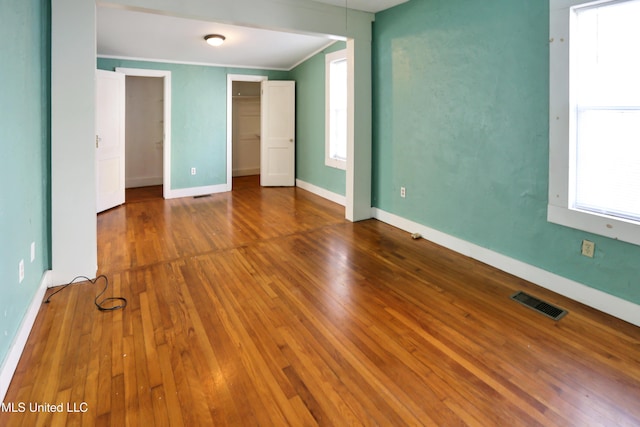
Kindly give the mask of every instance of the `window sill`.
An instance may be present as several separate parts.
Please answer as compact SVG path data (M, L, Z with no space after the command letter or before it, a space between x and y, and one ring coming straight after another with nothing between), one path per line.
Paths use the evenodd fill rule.
M568 208L549 204L547 212L547 220L553 223L607 237L623 241L637 245L640 245L640 224L622 219Z
M337 169L346 170L346 161L331 158L327 158L326 160L325 158L325 165L329 167L335 168Z

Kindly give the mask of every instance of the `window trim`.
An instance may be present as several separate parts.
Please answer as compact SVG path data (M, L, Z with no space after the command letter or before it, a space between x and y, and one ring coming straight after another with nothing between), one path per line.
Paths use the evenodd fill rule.
M575 151L572 136L574 132L575 122L570 95L571 62L570 41L570 33L571 23L574 18L573 7L601 3L616 2L620 0L550 0L550 11L549 58L550 62L549 77L549 184L547 218L549 222L640 245L640 223L624 219L576 209L570 206L570 182L575 162L572 157Z
M339 159L331 156L330 143L331 145L330 136L330 70L331 63L340 60L346 60L348 69L349 69L349 58L347 49L342 49L337 51L329 53L325 55L325 165L331 167L339 169L346 170L347 159ZM347 116L349 115L349 101L347 101ZM347 129L347 147L348 145L348 131ZM347 117L347 126L350 123Z

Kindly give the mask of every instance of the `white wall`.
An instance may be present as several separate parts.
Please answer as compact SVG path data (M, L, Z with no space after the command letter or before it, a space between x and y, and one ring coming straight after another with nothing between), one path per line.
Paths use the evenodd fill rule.
M52 74L51 78L52 150L52 285L66 283L78 275L95 276L97 269L97 244L95 164L95 80L96 56L95 25L95 4L84 0L52 0Z

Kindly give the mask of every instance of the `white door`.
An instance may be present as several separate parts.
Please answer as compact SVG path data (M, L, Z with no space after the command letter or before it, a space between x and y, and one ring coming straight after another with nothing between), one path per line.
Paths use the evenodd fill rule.
M261 186L295 186L295 81L262 81L261 151Z
M101 212L124 203L125 197L125 75L120 73L96 70L96 174L97 196L97 212Z

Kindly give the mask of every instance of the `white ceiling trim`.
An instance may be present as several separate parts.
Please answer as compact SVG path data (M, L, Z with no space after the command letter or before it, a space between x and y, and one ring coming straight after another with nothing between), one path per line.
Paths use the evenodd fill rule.
M331 40L329 44L321 48L316 51L312 52L305 57L301 59L289 69L283 71L290 71L292 70L314 56L320 53L334 44L340 40Z
M409 0L315 0L315 1L336 6L373 13L376 13L406 2Z
M135 61L155 63L161 63L183 65L188 65L221 68L230 68L254 70L277 71L290 71L310 58L326 49L336 42L332 41L328 45L309 55L291 67L283 68L256 66L221 63L200 62L194 61L188 61L172 60L142 57L132 57L117 55L97 55L97 58L120 60Z

